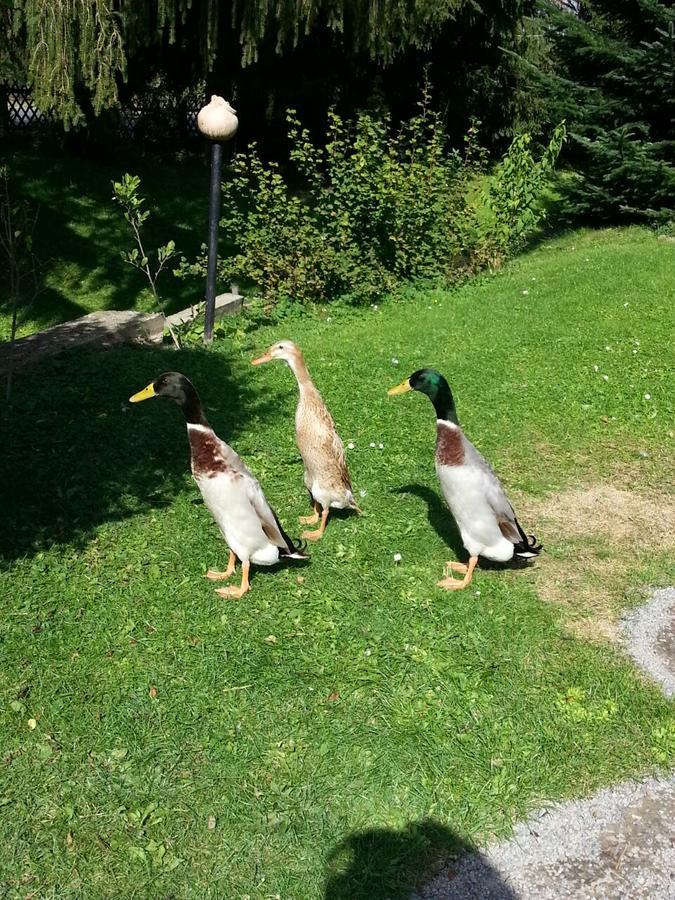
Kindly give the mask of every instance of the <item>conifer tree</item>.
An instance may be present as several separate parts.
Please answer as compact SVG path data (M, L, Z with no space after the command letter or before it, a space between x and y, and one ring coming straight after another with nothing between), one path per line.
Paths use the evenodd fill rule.
M543 2L535 24L547 49L545 62L531 69L533 91L544 98L550 124L566 119L569 129L568 160L580 175L566 183L565 194L573 215L592 221L636 220L662 222L675 218L675 8L664 0L584 0L572 6Z

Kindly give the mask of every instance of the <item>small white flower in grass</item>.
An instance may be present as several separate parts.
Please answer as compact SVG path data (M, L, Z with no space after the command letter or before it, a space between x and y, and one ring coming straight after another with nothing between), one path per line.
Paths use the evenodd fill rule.
M372 651L368 648L367 647L364 651L364 656L368 657L371 655Z
M529 290L526 289L522 291L523 295L527 295L529 294Z
M649 393L645 393L644 395L644 399L648 401L651 400L651 396Z
M602 376L603 380L607 381L609 380L609 376L605 374Z
M591 260L587 257L586 256L585 261L589 261Z
M399 360L397 358L393 358L392 357L391 362L393 365L397 365L399 364Z
M595 372L597 372L599 371L599 367L598 365L594 365L593 368Z
M475 593L476 596L480 596L481 595L481 591L480 590L476 590Z
M624 308L626 308L630 305L628 304L630 303L626 302L623 304Z
M402 561L402 555L399 553L395 553L393 556L393 560L396 565Z
M371 447L369 448L375 448L376 446L377 445L373 442L371 442L369 446Z
M348 449L354 449L355 447L355 446L354 442L349 442L347 446L348 446Z
M384 449L384 444L382 443L379 444L379 449Z
M359 492L359 496L362 498L366 497L367 496L367 492L365 489L361 489Z
M633 349L632 352L633 356L634 355L638 353L638 350L637 349Z
M610 351L611 349L609 345L605 345L605 351Z

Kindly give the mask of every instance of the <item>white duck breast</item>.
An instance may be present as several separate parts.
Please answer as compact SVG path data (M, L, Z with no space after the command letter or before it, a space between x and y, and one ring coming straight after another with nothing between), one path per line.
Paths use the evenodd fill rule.
M214 517L229 547L242 562L249 560L258 565L272 565L278 561L281 548L288 554L292 549L282 534L275 516L265 497L260 485L235 451L217 436L209 426L188 424L188 434L191 450L191 465L194 478L199 487L206 505Z
M248 560L259 565L273 565L279 560L279 547L271 541L264 530L259 516L251 500L250 493L250 486L245 478L237 474L220 474L209 478L195 478L205 503L216 521L229 547L242 562Z
M483 457L465 436L459 427L451 423L439 420L437 441L436 468L443 495L456 521L465 547L471 556L481 556L499 562L506 562L514 556L514 543L520 540L513 510L497 477ZM510 540L505 534L514 535L515 541Z

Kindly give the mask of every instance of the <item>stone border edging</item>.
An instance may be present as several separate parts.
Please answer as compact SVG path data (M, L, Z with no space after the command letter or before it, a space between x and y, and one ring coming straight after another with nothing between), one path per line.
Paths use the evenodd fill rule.
M17 340L14 347L14 370L69 350L87 347L103 349L122 343L139 343L162 344L164 328L163 317L157 313L144 313L128 310L104 310L88 314ZM238 313L243 307L243 296L233 293L223 293L216 298L215 319ZM201 303L166 317L172 326L190 321L202 313ZM10 356L10 342L2 342L0 346L0 375L8 370Z

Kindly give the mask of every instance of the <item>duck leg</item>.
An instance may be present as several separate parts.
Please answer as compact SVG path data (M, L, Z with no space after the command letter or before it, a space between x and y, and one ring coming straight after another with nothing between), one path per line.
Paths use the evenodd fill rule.
M302 534L302 538L310 540L319 540L322 536L324 532L329 514L330 508L326 506L321 513L321 522L319 528L315 531L304 531Z
M478 561L478 556L471 556L467 566L460 563L450 562L446 564L444 574L447 576L436 584L446 590L459 590L464 588L470 584L473 576L473 572ZM464 571L464 577L461 581L454 578L448 574L449 568L460 572Z
M228 564L225 572L220 572L216 570L208 570L205 576L208 580L217 581L226 580L232 576L235 570L236 557L233 551L230 550Z
M299 517L299 522L302 524L315 524L319 521L321 508L319 503L314 500L313 503L313 507L314 511L312 515L308 516L303 516Z
M453 561L447 561L444 566L444 576L449 577L450 570L458 572L465 575L468 569L467 565L459 562Z
M217 589L216 592L219 596L238 599L239 598L249 591L249 575L250 561L247 560L242 563L242 579L240 587L233 586Z

